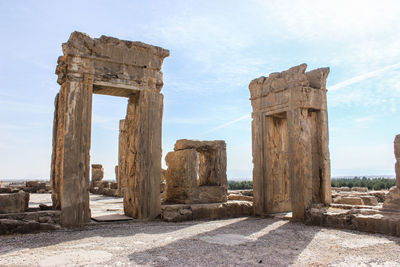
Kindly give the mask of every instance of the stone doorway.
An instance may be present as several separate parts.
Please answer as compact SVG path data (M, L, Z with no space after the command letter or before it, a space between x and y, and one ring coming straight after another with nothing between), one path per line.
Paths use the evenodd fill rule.
M56 95L53 134L53 145L51 171L51 176L53 207L61 210L61 224L66 227L75 227L90 222L89 195L90 151L92 103L92 94L101 94L128 98L127 114L125 120L125 127L127 134L124 169L119 170L125 179L126 189L124 193L124 206L125 214L131 217L139 219L152 219L160 215L161 137L163 105L163 96L160 92L163 85L161 68L164 58L169 55L169 51L164 49L139 42L126 41L104 36L94 39L85 34L78 32L73 32L67 42L63 44L63 51L64 55L59 58L56 72L58 76L58 82L61 86L60 92Z
M267 77L261 77L252 81L249 86L253 111L252 116L252 143L253 165L254 215L264 215L272 213L292 211L294 220L304 220L306 211L313 204L319 203L326 204L331 203L330 165L328 145L328 132L326 94L326 79L329 72L328 68L317 69L309 72L305 72L307 65L303 64L279 73L272 73Z

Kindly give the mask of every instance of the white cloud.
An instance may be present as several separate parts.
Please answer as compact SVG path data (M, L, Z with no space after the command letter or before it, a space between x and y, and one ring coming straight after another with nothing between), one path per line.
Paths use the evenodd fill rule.
M279 25L286 29L293 37L312 40L317 39L335 40L347 38L362 37L362 38L369 37L373 34L380 34L385 29L392 29L400 19L398 15L400 10L400 3L397 1L377 1L357 0L349 1L345 0L327 1L309 0L311 1L264 1L260 0L256 2L262 7L267 8L272 11L269 15L272 15Z

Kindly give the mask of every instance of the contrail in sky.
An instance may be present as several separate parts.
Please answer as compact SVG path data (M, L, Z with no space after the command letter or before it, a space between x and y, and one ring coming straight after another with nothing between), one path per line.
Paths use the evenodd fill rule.
M243 120L247 119L251 117L251 114L246 114L248 115L245 115L230 121L221 125L211 129L205 132L205 134L213 132L219 129L224 128L228 126L236 123L242 120Z
M328 90L331 91L337 90L349 85L377 76L387 71L388 71L399 68L400 67L400 63L395 64L391 65L390 65L380 69L374 71L359 75L349 79L342 82L340 82L332 86L328 87Z
M329 87L328 90L331 91L337 90L349 85L377 76L387 71L393 70L399 68L400 68L400 63L390 65L380 69L363 74L338 83L334 85ZM210 133L215 131L226 127L236 123L243 120L247 119L251 117L251 114L247 114L230 121L207 131L204 134Z

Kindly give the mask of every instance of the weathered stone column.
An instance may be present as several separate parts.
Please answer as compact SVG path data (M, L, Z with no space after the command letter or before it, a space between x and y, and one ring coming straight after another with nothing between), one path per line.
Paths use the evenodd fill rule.
M84 74L81 80L67 81L65 86L66 92L66 103L74 103L66 105L65 116L65 125L63 164L62 200L61 205L61 224L67 227L81 225L90 222L91 215L89 205L89 184L90 162L91 126L92 100L92 87L93 77L88 74Z
M321 186L320 184L321 192L321 203L328 204L332 202L331 183L330 157L329 148L329 143L328 120L327 110L320 110L318 113L319 128L320 148L320 152L319 157L320 155L321 181Z
M312 199L312 161L310 158L312 151L311 143L312 145L310 121L308 119L308 113L307 109L296 108L288 112L288 128L289 134L288 139L288 145L289 173L291 192L291 200L292 218L295 220L304 220L305 213L305 209L310 206Z
M253 169L253 192L254 200L253 204L254 210L255 215L261 216L267 214L265 202L265 198L264 191L265 193L264 176L264 148L263 131L265 127L263 121L263 116L261 112L253 112L252 117L252 147Z
M119 127L119 137L118 158L118 174L117 179L118 189L118 193L119 197L124 195L124 191L126 187L126 171L125 167L126 163L125 156L126 158L127 141L127 137L125 125L125 120L120 120Z
M399 189L400 187L400 135L396 135L394 142L394 152L396 161L395 166L396 181L396 185Z
M127 188L124 193L124 210L126 215L139 219L153 219L161 213L160 189L161 163L161 157L162 153L161 148L162 123L163 105L163 95L157 92L144 90L139 93L138 96L132 97L129 100L125 125L127 133L126 165L125 170Z
M55 106L53 125L52 153L51 162L51 170L50 179L52 190L52 197L53 209L61 209L60 190L60 176L59 172L60 167L58 166L62 161L57 159L61 156L60 152L61 152L61 139L58 132L63 128L61 127L62 121L60 117L59 119L60 109L59 105L60 99L60 92L56 96L54 104Z

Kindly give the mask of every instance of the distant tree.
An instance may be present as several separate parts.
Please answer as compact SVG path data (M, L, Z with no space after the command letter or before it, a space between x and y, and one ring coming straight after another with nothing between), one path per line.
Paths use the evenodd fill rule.
M365 177L359 178L360 177L346 178L333 178L331 181L332 187L345 187L343 186L350 187L368 187L369 190L376 190L389 189L393 186L395 185L395 179L379 177L369 178Z

